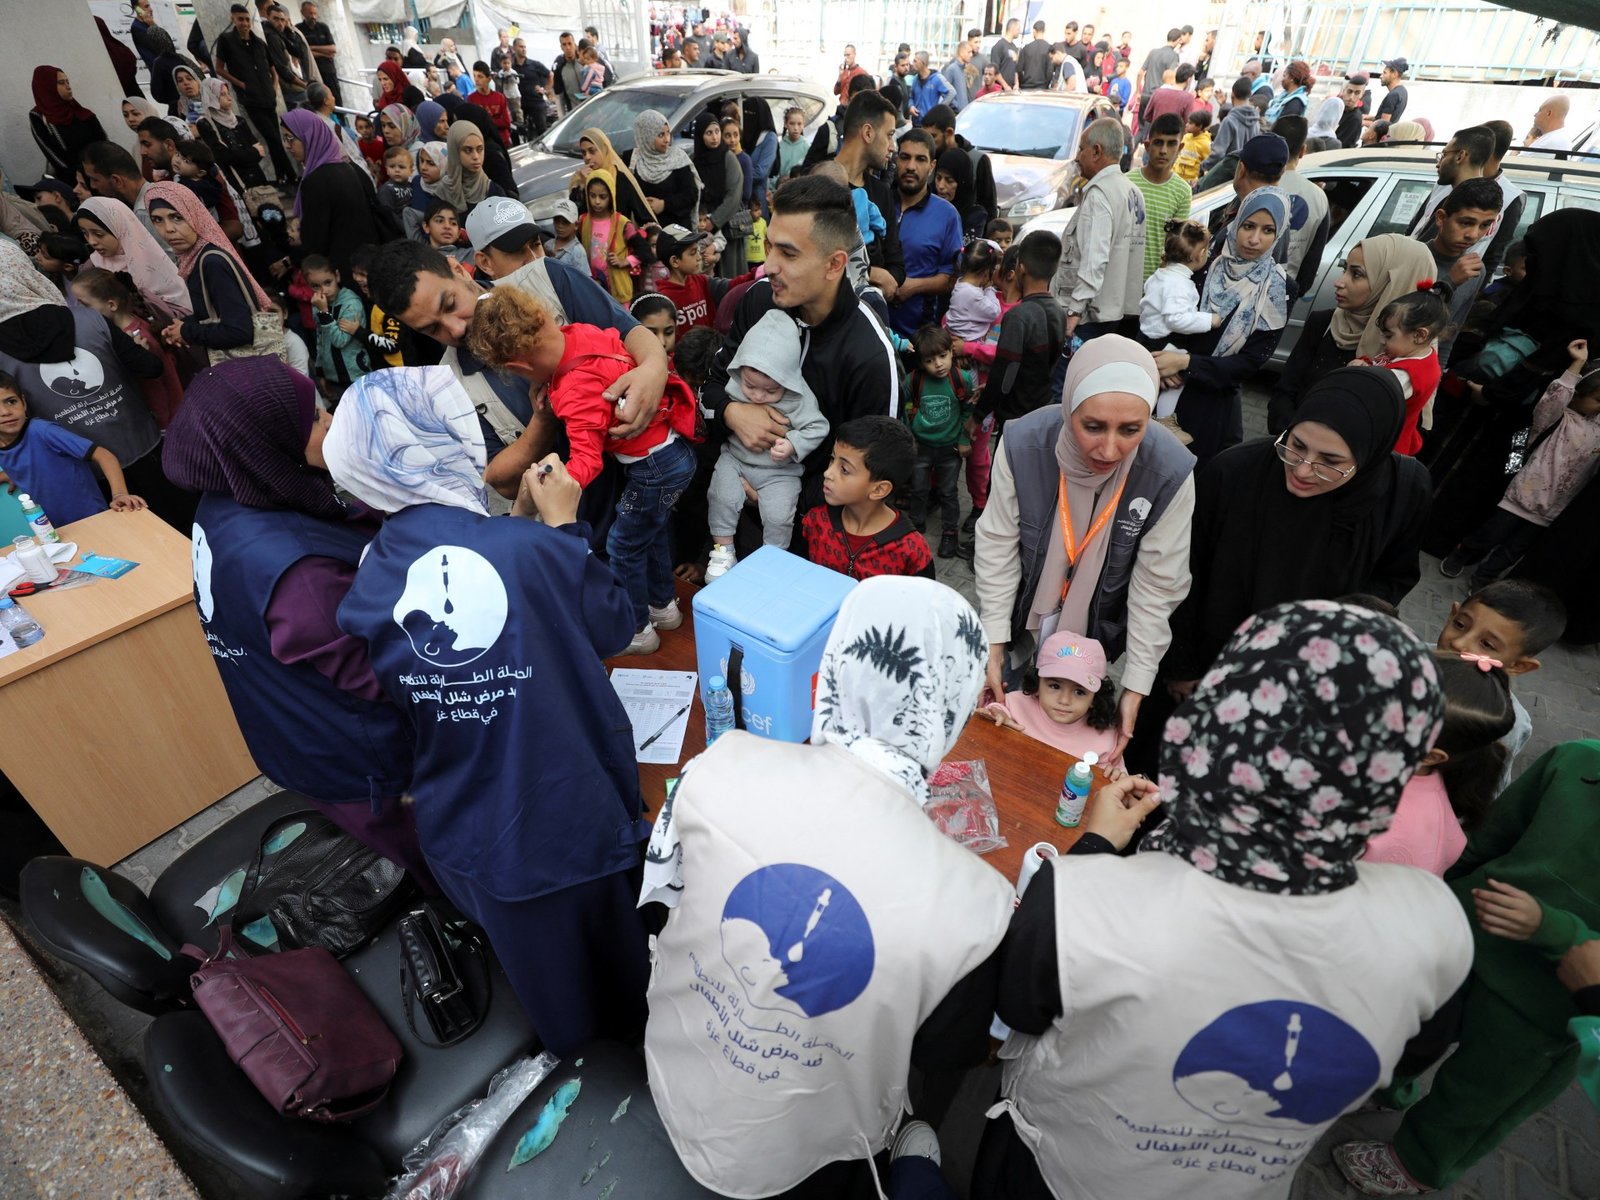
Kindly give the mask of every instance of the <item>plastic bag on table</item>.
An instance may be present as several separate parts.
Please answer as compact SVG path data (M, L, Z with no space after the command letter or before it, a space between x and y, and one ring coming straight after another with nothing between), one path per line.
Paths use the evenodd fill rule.
M476 1098L443 1119L402 1161L402 1172L387 1192L384 1200L449 1200L460 1192L488 1144L525 1098L554 1070L560 1060L547 1052L532 1058L523 1058L503 1069L491 1080L487 1096Z
M944 762L929 779L930 800L925 810L942 832L976 853L984 854L1008 845L1001 832L984 760Z

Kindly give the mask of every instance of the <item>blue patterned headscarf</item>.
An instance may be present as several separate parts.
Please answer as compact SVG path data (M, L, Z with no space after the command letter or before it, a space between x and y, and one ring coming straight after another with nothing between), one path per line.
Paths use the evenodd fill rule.
M324 442L323 456L336 483L371 508L390 513L421 504L439 504L487 515L487 495L483 479L487 453L475 407L451 368L440 366L382 369L362 377L344 393Z
M1227 316L1212 355L1220 357L1234 354L1256 331L1283 329L1288 318L1287 274L1270 249L1252 262L1239 257L1238 234L1241 224L1252 215L1263 210L1272 218L1280 242L1290 237L1290 197L1278 187L1260 187L1245 196L1228 227L1224 246L1207 273L1200 307L1205 312Z
M1315 894L1335 891L1356 882L1355 864L1370 838L1389 827L1405 785L1436 739L1445 706L1432 654L1406 626L1394 619L1333 601L1311 600L1270 608L1242 623L1193 694L1165 725L1160 753L1160 789L1171 808L1172 818L1144 842L1144 848L1170 852L1223 882L1253 890L1292 894Z

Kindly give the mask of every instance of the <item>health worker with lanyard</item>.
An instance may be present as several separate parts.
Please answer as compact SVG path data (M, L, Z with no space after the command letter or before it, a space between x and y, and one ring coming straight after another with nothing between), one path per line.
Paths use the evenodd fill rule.
M989 501L976 528L975 569L979 607L990 649L986 682L994 700L1003 696L1006 675L1032 659L1036 647L1058 629L1098 639L1111 662L1126 652L1117 754L1120 758L1170 640L1169 619L1189 591L1190 522L1194 503L1194 458L1168 430L1150 420L1161 384L1152 355L1138 343L1118 335L1104 335L1088 342L1070 359L1060 407L1044 407L1008 423L993 468Z

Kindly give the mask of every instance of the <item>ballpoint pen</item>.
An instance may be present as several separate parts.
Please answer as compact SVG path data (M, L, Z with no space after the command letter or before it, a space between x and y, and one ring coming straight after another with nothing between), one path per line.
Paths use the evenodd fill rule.
M645 750L663 735L671 725L691 707L693 701L693 697L679 709L653 734L637 747L636 752Z

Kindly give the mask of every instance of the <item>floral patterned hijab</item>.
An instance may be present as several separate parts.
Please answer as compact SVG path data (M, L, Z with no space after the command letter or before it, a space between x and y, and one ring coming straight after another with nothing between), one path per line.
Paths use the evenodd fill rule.
M1335 602L1315 600L1269 608L1241 625L1193 694L1165 725L1159 785L1172 810L1171 820L1145 840L1144 849L1171 852L1223 882L1257 891L1301 895L1334 892L1356 882L1355 862L1371 837L1388 828L1404 786L1434 742L1442 720L1443 698L1431 652L1399 621Z
M817 687L811 744L837 743L905 786L920 805L929 802L927 779L955 743L975 705L988 655L987 638L973 608L951 588L928 579L884 576L864 580L849 593L841 607L823 655Z

